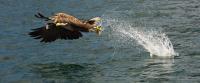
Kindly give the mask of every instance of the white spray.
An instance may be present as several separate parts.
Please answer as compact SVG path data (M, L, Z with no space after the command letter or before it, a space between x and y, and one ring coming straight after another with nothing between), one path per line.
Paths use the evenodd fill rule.
M126 22L119 22L118 20L114 19L105 18L107 22L107 23L110 27L112 32L112 36L116 36L112 38L116 38L117 35L117 38L122 42L128 44L132 43L131 42L130 40L134 40L135 41L145 49L149 52L151 57L155 56L162 57L171 57L178 56L178 53L175 52L172 44L170 40L166 34L158 30L154 30L147 27L132 27L130 23ZM145 28L147 30L142 30Z

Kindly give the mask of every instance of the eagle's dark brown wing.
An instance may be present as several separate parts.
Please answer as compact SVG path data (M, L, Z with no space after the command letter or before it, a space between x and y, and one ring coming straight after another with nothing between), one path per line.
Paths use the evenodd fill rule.
M39 28L33 29L33 31L28 34L32 37L34 37L34 39L41 39L41 42L51 42L56 40L57 39L67 39L71 40L73 39L77 39L83 36L82 35L78 30L69 30L60 26L56 26L54 23L50 23L48 24L48 28L47 30L46 26L41 27Z

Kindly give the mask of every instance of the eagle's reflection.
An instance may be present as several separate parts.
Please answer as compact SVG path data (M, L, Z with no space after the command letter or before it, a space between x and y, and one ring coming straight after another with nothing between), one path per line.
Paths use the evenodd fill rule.
M95 65L87 64L80 64L82 65L76 64L72 64L56 63L48 63L46 64L35 64L31 65L32 71L33 72L39 75L46 80L50 80L48 79L55 80L63 80L64 82L77 83L92 83L91 79L93 75L94 71L95 73L95 68L93 66Z

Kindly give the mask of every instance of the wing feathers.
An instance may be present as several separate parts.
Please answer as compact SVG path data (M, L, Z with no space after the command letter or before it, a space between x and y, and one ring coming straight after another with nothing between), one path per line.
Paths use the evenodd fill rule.
M53 24L49 24L49 29L45 29L47 28L44 26L39 28L33 29L32 29L33 31L28 34L32 37L34 37L34 39L41 39L41 42L51 42L56 40L57 39L67 39L71 40L73 39L77 39L81 37L82 37L82 35L79 31L75 30L68 30L65 28L59 26L58 28L55 24L51 23Z

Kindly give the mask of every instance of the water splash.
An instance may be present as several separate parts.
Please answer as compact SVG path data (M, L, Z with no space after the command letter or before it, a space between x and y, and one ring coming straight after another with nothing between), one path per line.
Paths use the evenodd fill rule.
M138 42L138 44L142 45L144 48L145 49L149 52L150 52L150 56L153 57L154 55L157 56L168 57L172 57L178 54L175 52L172 44L168 37L167 37L165 33L163 33L156 31L151 30L149 31L140 31L132 29L128 30L120 30L119 32L128 37L130 37Z
M129 23L125 21L123 22L121 21L120 23L118 20L112 19L108 19L107 17L107 22L110 27L112 35L112 38L117 38L116 41L119 41L126 44L135 43L131 41L135 41L140 45L146 50L149 52L151 57L155 56L162 57L171 57L178 56L178 53L176 53L170 40L166 34L161 32L162 31L152 29L148 27L134 27Z

